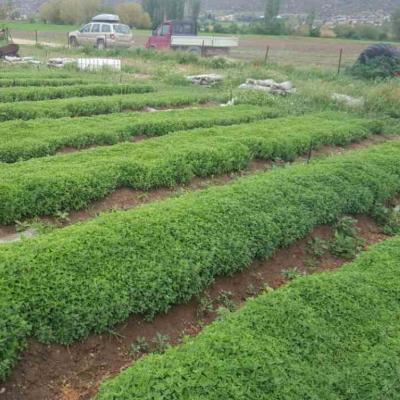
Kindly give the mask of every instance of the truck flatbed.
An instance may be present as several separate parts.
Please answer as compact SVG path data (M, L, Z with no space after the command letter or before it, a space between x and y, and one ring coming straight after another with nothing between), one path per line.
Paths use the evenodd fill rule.
M200 36L187 36L177 35L171 37L171 47L189 47L194 46L198 47L215 48L231 48L239 46L239 39L235 37L222 37Z

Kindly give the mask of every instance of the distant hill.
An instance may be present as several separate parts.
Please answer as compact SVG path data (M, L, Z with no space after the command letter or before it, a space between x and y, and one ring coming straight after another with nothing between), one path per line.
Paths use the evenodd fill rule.
M282 12L289 13L306 13L313 9L322 15L337 15L346 14L346 15L362 13L361 12L390 14L392 10L400 5L400 0L311 0L282 0ZM204 8L210 10L239 11L263 11L266 0L203 0Z
M282 12L287 13L306 13L313 9L315 9L319 15L324 16L343 15L341 14L352 15L365 12L389 15L395 7L400 6L400 0L306 0L282 0ZM265 0L203 0L203 9L216 11L233 12L262 12L264 8ZM30 11L35 12L45 0L13 0L14 5L21 8L26 12ZM108 4L113 4L122 2L124 0L106 0ZM4 3L7 0L0 0L0 4Z

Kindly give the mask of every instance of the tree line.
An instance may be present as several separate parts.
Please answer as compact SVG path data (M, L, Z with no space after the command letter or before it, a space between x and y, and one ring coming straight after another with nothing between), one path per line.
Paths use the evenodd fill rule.
M239 15L237 22L223 23L213 20L206 16L202 16L200 22L200 26L202 30L212 32L230 34L256 34L279 35L292 35L317 37L321 36L323 25L318 19L317 13L315 9L311 9L306 18L295 17L287 18L282 18L280 14L282 6L282 0L265 0L264 18L251 20L245 19L241 20ZM381 25L375 25L366 23L362 24L338 24L334 27L333 32L336 37L348 39L362 39L376 41L382 41L391 39L400 40L400 6L391 15L390 20Z
M201 0L143 0L142 4L130 2L119 4L112 8L103 6L103 0L49 0L41 6L39 13L41 20L47 23L70 24L80 24L88 21L95 15L104 12L115 13L119 15L122 23L139 28L148 28L156 26L166 19L181 19L186 16L197 19L200 13L201 4Z
M201 0L142 0L142 3L133 3L129 0L125 3L119 4L112 8L103 6L103 0L49 0L40 7L39 15L41 20L48 23L69 24L81 24L90 20L94 15L104 12L115 13L119 15L122 22L130 26L140 28L149 28L157 26L165 19L181 19L185 17L190 17L197 20L200 14L201 6ZM208 21L201 26L205 30L210 29L218 33L250 33L280 35L297 34L292 22L280 17L282 0L265 0L264 19L245 24L220 24L216 22L210 25ZM375 26L371 24L357 25L337 25L334 30L336 36L344 38L355 39L386 40L392 37L400 41L400 6L392 14L390 22L382 26ZM304 24L310 36L319 36L321 27L315 24L317 17L315 10L311 10ZM5 16L10 17L13 11L13 0L4 0L3 5L0 9L0 18L4 13L3 20Z

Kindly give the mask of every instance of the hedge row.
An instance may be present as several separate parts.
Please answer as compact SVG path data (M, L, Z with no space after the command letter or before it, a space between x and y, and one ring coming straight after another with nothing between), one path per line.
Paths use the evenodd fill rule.
M157 107L180 106L204 103L211 101L221 101L225 102L229 99L229 95L212 90L198 89L192 89L190 90L181 88L172 90L149 93L130 95L117 95L101 97L92 97L50 100L31 102L8 103L0 104L0 121L5 121L19 119L27 120L38 118L56 118L86 116L104 114L135 110L141 110L147 107Z
M137 84L130 85L122 84L102 84L96 83L94 84L77 85L54 87L30 87L8 88L2 89L0 92L0 102L4 103L9 102L36 101L77 97L94 96L109 96L119 94L148 93L154 92L155 88L149 85Z
M239 106L234 107L175 110L165 113L117 113L104 116L73 118L21 121L10 121L0 124L0 162L12 163L21 160L54 154L58 150L63 147L81 148L90 145L109 145L128 140L136 135L161 136L175 131L200 127L210 127L214 125L231 125L235 123L243 123L266 118L277 117L283 112L276 107L265 108L250 106Z
M251 160L256 158L268 160L281 159L289 161L308 151L310 145L314 148L327 144L342 145L365 138L384 129L379 121L362 119L342 113L325 113L321 114L274 119L243 125L178 132L166 136L137 143L123 143L110 147L93 149L71 154L35 159L13 164L4 164L0 170L0 223L10 223L29 217L53 214L57 212L83 208L94 200L102 198L119 187L130 187L138 189L148 189L158 187L173 187L178 183L187 182L195 176L201 177L241 170L247 167Z
M185 302L208 286L216 276L229 274L247 267L255 258L270 256L277 248L286 246L309 233L315 226L332 222L345 213L367 213L377 201L385 201L400 191L400 142L390 142L370 149L317 161L308 165L296 165L241 179L233 184L214 188L128 211L103 214L96 219L15 244L0 247L0 304L3 308L0 326L0 349L4 367L0 375L5 376L8 367L26 341L22 338L29 332L43 342L70 343L93 332L101 332L135 313L150 315L167 311L173 304ZM368 302L354 305L369 310L373 305Z
M58 78L26 78L4 79L0 79L0 87L22 87L35 86L39 87L48 86L55 87L71 85L78 85L76 84L82 85L89 84L93 81L74 78L68 78L64 79Z
M244 308L207 328L204 333L162 356L153 355L138 363L101 388L96 400L171 400L204 399L210 400L313 399L336 400L399 399L400 340L400 236L381 244L376 246L353 263L334 273L326 273L300 279L282 289L247 302Z

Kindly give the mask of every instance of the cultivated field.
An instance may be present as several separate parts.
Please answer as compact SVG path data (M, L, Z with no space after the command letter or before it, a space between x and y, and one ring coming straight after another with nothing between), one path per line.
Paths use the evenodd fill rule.
M13 400L250 399L398 399L400 283L400 208L400 79L384 81L357 80L347 74L305 64L324 64L319 56L349 45L353 59L358 50L354 43L270 38L271 48L282 46L283 64L220 59L198 59L195 55L147 52L142 50L107 53L123 58L122 72L80 72L72 68L54 71L45 67L0 65L0 399ZM237 89L248 78L292 81L298 91L284 96ZM34 54L43 60L54 55L83 55L82 50L22 47L23 54ZM202 73L222 73L224 82L210 87L194 86L184 77ZM262 54L265 39L252 37L236 55ZM333 99L334 92L360 99L354 107ZM301 57L301 45L316 57L311 61Z
M343 50L342 59L343 65L352 64L364 48L374 42L355 40L346 40L331 38L316 38L289 36L240 35L240 46L232 52L231 56L236 59L243 60L264 60L267 48L269 46L268 62L287 65L308 66L316 66L321 68L334 70L338 68L340 49ZM36 44L36 31L38 43L57 46L68 46L67 33L78 29L78 26L15 22L8 23L13 39L20 44ZM152 33L148 30L134 30L135 42L135 48L143 48L147 39Z

